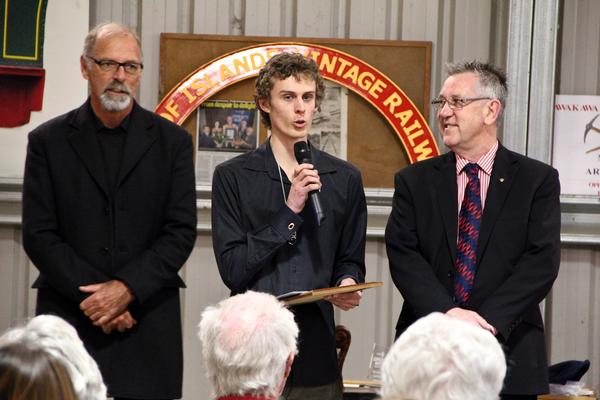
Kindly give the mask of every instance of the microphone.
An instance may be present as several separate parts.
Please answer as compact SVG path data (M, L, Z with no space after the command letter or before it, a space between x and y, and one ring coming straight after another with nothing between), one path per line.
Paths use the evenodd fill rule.
M320 202L318 194L318 191L310 191L309 194L309 201L314 214L316 226L320 226L322 222L326 217ZM312 159L311 152L306 142L302 141L294 143L294 152L296 160L299 164L308 163L312 164Z

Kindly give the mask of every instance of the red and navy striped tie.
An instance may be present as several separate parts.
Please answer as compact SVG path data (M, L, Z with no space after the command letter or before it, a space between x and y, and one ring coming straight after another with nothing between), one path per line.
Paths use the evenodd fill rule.
M476 261L477 245L481 223L482 209L480 191L480 184L478 176L478 165L475 163L468 163L463 170L467 174L468 179L459 215L458 230L458 236L456 266L456 272L454 280L454 293L455 303L462 306L467 303L473 285L474 277L476 270Z

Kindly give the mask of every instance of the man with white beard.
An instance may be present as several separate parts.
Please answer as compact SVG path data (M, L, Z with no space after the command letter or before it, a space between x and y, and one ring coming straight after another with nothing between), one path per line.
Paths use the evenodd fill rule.
M23 243L26 252L41 273L33 286L38 289L36 314L57 314L74 326L91 354L99 365L110 396L116 399L172 399L181 397L182 355L179 289L185 286L178 273L193 248L196 235L195 185L191 137L184 129L140 107L133 98L138 89L143 68L139 37L128 28L114 23L104 23L92 29L86 37L80 63L83 78L89 82L89 99L80 107L45 123L29 134L23 193Z

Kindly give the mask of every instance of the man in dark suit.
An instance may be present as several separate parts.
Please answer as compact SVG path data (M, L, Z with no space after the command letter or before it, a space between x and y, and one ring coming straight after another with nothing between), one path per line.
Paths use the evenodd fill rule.
M41 273L33 286L38 289L36 314L57 314L72 324L99 365L111 396L116 398L155 399L172 399L181 397L182 355L179 289L185 286L178 273L193 248L196 235L195 188L191 138L186 131L140 107L132 98L139 85L143 67L139 40L133 32L119 24L109 23L94 28L85 39L84 50L80 60L82 75L89 83L90 97L81 107L47 122L30 133L25 170L23 197L23 244L28 255Z
M437 99L432 102L437 107L437 117L444 143L452 152L407 167L396 174L393 205L385 236L392 278L405 300L396 328L398 336L418 318L436 311L467 321L493 333L505 348L508 367L502 395L502 399L535 399L537 394L548 392L547 362L542 318L538 305L548 293L557 275L560 257L560 188L557 171L547 165L507 150L497 140L497 128L505 103L507 93L506 76L494 66L476 61L449 65L447 78Z

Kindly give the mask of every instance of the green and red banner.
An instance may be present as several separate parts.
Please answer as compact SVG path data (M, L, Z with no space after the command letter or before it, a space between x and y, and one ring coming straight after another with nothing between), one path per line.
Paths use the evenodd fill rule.
M47 0L0 0L0 19L2 22L2 28L0 31L0 42L2 47L2 51L0 55L0 65L8 66L43 67L43 53L45 14L47 4Z
M14 127L23 125L30 121L30 111L40 111L42 107L45 73L43 66L43 53L45 18L47 0L0 0L0 117L0 127Z

